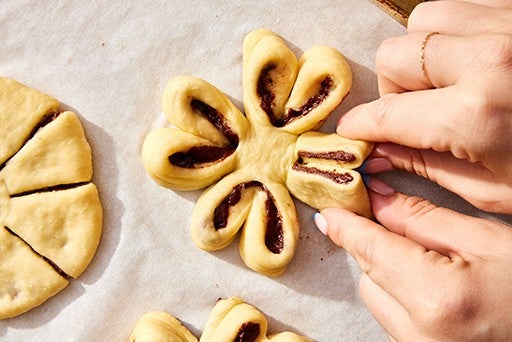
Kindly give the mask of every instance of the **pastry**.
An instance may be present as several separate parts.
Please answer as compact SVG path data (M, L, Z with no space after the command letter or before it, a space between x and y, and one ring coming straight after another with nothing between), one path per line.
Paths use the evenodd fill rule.
M238 298L232 297L217 301L206 323L199 341L204 342L265 342L269 341L278 342L311 342L309 338L290 332L285 332L267 335L268 323L264 315L253 306L244 302ZM153 311L145 314L139 318L130 336L130 342L152 342L161 341L184 342L194 342L198 341L174 316L162 311Z
M192 215L191 234L197 246L210 251L224 248L234 240L238 232L242 230L239 246L241 257L249 268L266 275L275 276L282 274L294 255L299 234L299 224L291 195L317 209L333 206L346 208L365 216L371 216L369 200L360 175L355 170L371 152L372 144L343 138L335 134L313 133L350 91L352 80L350 68L342 54L331 47L317 46L307 51L298 59L281 38L269 30L259 29L248 34L243 43L243 88L245 117L222 92L204 80L191 76L178 76L170 81L164 91L162 103L164 113L173 127L156 128L146 136L142 149L142 160L149 175L163 186L178 190L192 190L208 187L199 199Z
M47 95L7 78L0 78L0 197L0 319L14 317L41 304L67 286L69 280L80 276L90 263L98 246L102 229L102 209L97 190L91 179L93 173L91 151L78 118L73 112L59 110L59 102Z
M166 312L162 311L152 311L144 314L138 319L134 327L130 336L130 342L198 342L197 338L173 316Z

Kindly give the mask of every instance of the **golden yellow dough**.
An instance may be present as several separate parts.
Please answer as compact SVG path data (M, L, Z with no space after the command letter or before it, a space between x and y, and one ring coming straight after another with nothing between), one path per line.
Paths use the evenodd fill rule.
M203 342L223 342L234 341L244 333L246 339L256 342L276 341L287 342L307 342L312 340L306 337L290 332L279 333L267 336L268 323L264 315L253 306L244 302L240 299L235 297L219 300L213 309L205 325L200 341Z
M168 313L163 311L152 311L144 314L138 319L134 327L130 336L130 342L198 342L197 338L174 317Z
M0 77L0 298L0 319L14 317L39 305L63 289L68 283L68 279L78 277L90 263L98 246L102 229L102 209L96 186L90 182L93 173L91 150L77 116L70 111L60 112L58 101L38 91L12 80Z
M59 107L59 103L56 99L27 87L16 81L11 79L0 77L0 165L4 163L7 159L16 153L26 140L39 122L47 115L56 112Z
M91 150L85 136L81 125L75 114L70 112L63 112L58 117L36 133L33 138L29 140L17 154L11 158L0 172L0 177L6 184L10 194L15 194L55 186L89 181L92 176L92 163Z
M205 325L199 341L203 342L228 342L241 341L266 342L312 342L309 338L290 332L284 332L267 335L268 324L264 315L253 306L244 302L240 299L235 297L218 300L211 313ZM163 311L151 311L141 316L136 323L130 336L130 342L158 342L162 341L179 342L194 342L198 341L175 317Z
M67 286L68 281L56 272L49 264L36 254L21 240L11 234L2 226L0 229L0 319L4 319L13 317L25 312L41 304Z
M370 203L362 180L356 169L371 152L371 144L311 131L317 129L348 93L352 84L351 70L343 55L332 47L314 46L298 59L281 37L266 29L259 29L249 33L243 41L243 98L245 116L229 101L228 97L208 82L192 76L178 76L170 81L165 89L162 101L164 113L172 126L156 129L147 135L142 148L142 160L147 171L160 185L179 190L206 189L199 199L192 214L191 235L198 248L210 251L226 248L241 231L239 250L242 259L249 268L269 276L277 276L283 273L295 253L299 232L296 210L289 191L298 199L317 209L322 209L328 206L342 207L366 216L371 216Z
M4 220L4 224L25 241L38 253L53 261L62 270L73 278L77 278L89 264L97 248L100 239L102 226L102 209L95 184L90 183L85 185L70 189L48 192L36 193L11 199L11 204L9 214Z

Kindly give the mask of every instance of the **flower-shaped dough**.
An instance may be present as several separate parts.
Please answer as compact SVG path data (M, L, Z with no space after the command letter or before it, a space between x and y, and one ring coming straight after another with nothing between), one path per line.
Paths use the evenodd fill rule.
M372 150L368 142L348 140L337 135L314 132L349 92L352 81L350 68L342 54L331 47L317 46L305 52L298 60L282 39L271 31L260 29L248 34L243 43L243 80L245 117L221 91L205 81L191 76L179 76L170 81L164 91L162 105L169 122L175 126L156 129L149 133L143 144L142 157L146 170L160 185L179 190L191 190L210 186L199 199L192 216L191 231L193 239L201 249L216 250L226 247L234 240L238 231L243 227L240 240L240 254L247 265L258 272L272 276L280 275L293 257L298 240L299 226L293 201L289 192L302 201L319 210L329 206L344 207L365 216L371 215L368 197L361 177L355 170Z
M276 342L311 342L309 338L290 332L275 333L267 336L268 323L264 315L253 306L244 302L235 296L217 301L206 323L199 341L204 342L265 342L269 341ZM152 311L140 316L130 336L130 342L168 341L179 342L198 342L197 338L180 323L175 317L164 311Z

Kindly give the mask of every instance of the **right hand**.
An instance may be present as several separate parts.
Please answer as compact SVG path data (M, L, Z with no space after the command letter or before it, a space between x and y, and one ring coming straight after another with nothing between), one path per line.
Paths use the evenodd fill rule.
M408 34L385 41L377 51L376 66L381 99L355 107L341 118L337 131L341 136L384 143L377 144L373 157L380 158L368 161L367 172L380 171L387 161L390 168L403 169L424 176L457 193L474 205L484 210L502 213L512 213L512 0L473 0L469 1L440 1L421 3L411 14L408 25ZM425 80L422 73L419 55L421 45L427 33L434 31L441 33L430 38L425 50L426 66L434 88Z

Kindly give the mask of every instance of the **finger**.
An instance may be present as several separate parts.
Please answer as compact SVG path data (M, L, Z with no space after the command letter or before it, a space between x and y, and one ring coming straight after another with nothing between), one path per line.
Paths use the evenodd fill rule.
M325 221L324 230L334 243L343 248L355 259L361 268L372 280L386 291L402 305L405 309L422 307L423 303L423 296L410 296L412 292L427 294L431 292L430 280L434 277L443 277L453 272L452 261L439 253L428 251L421 245L403 236L393 233L376 223L346 210L338 208L323 209L321 216ZM318 216L315 220L320 229L322 225Z
M466 76L479 73L481 63L477 63L482 46L488 46L488 37L484 36L461 37L442 34L431 35L427 38L428 30L387 39L379 47L376 57L376 69L378 76L379 91L381 95L409 90L416 90L429 89L433 85L438 88L453 85ZM423 66L427 73L430 83L424 73ZM422 56L425 63L420 62ZM421 52L423 47L423 55Z
M452 0L450 1L462 2L478 4L493 7L512 7L512 0Z
M424 2L415 7L408 20L407 32L422 32L437 31L444 34L455 35L472 35L491 32L508 34L512 33L511 6L509 1L490 1L485 0L468 2L458 1L446 1ZM503 8L506 6L510 8Z
M398 94L388 94L372 102L360 105L352 109L340 118L337 129L337 133L344 137L379 142L392 142L420 149L427 149L431 148L437 151L449 151L452 146L463 146L463 144L457 145L461 139L466 142L466 137L459 136L466 133L463 125L468 123L460 122L450 117L458 94L453 86L446 88L402 93ZM460 154L461 158L467 157Z
M391 232L398 234L424 247L428 250L434 251L451 259L460 257L464 260L472 260L477 256L487 255L489 251L494 249L496 242L500 235L510 233L508 228L502 233L497 230L497 226L504 228L500 224L477 218L467 216L445 208L438 207L426 200L416 197L398 193L392 196L384 196L374 192L370 192L371 203L376 219Z
M376 145L372 154L372 158L368 159L360 171L366 173L373 173L389 171L393 169L405 170L431 180L462 197L470 203L483 210L499 213L512 213L512 180L495 174L491 172L479 164L471 163L466 160L457 159L450 153L439 153L432 150L418 150L395 144L385 143Z
M407 311L400 303L387 292L378 285L364 272L360 278L359 287L360 298L363 300L374 317L389 335L391 341L401 341L409 339L417 335L416 329Z

